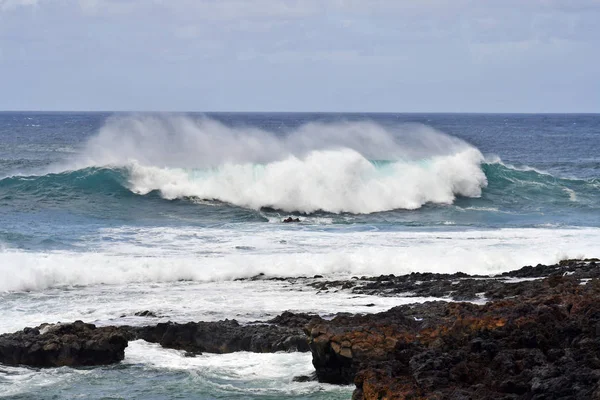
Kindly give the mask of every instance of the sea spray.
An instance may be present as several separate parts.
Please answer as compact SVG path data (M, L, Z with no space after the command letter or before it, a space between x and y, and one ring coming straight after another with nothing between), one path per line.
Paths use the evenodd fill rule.
M115 212L122 208L116 199L127 199L136 203L135 195L161 197L166 200L181 199L201 206L213 201L251 210L265 209L309 214L318 212L364 214L394 210L416 210L428 205L456 205L463 209L486 209L501 212L543 212L549 207L575 207L581 210L598 210L600 185L597 178L583 179L559 178L530 167L505 164L495 155L484 157L478 149L460 139L419 124L382 125L372 121L309 122L295 128L270 130L238 124L227 124L208 118L177 115L132 115L112 117L66 161L55 163L32 176L14 176L0 179L0 194L6 199L32 198L35 204L49 204L53 207L72 201L86 202L102 210L104 205ZM261 219L260 215L248 214L242 218L253 220Z
M243 125L228 125L207 117L193 118L188 116L164 115L133 115L111 117L95 136L89 138L80 155L59 168L78 169L89 166L124 165L134 160L143 165L159 167L200 168L209 168L227 164L269 163L286 159L291 155L301 158L316 150L351 149L372 160L416 160L441 155L451 155L472 147L462 140L421 124L401 124L391 127L367 120L348 122L310 122L295 128L274 131Z
M129 172L129 187L134 193L145 194L157 190L166 199L189 197L216 200L251 209L269 208L308 213L319 211L362 214L398 209L416 209L427 203L451 204L456 196L479 197L487 182L481 167L484 158L478 150L461 140L422 125L409 124L390 129L369 121L357 122L311 123L281 134L255 128L228 126L207 118L194 119L181 116L131 116L113 118L87 144L83 152L73 163L72 168L107 166L126 167ZM387 164L380 167L371 160L385 160Z
M446 204L452 203L456 195L478 197L487 180L480 168L481 156L474 148L451 156L436 156L422 163L400 161L392 163L384 168L377 168L358 152L348 149L340 150L314 151L301 158L290 156L286 159L264 165L246 164L225 164L211 171L172 169L145 166L135 163L130 166L130 184L133 191L142 195L157 189L167 199L187 197L197 197L203 199L215 199L242 207L257 209L265 207L283 210L310 213L316 211L362 213L369 213L397 209L417 209L427 202Z

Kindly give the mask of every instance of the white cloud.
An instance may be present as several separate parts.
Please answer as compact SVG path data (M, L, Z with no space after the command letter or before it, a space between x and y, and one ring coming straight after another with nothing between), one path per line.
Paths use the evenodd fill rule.
M500 12L539 12L551 10L562 12L600 11L600 0L455 0L451 1L445 0L0 0L0 10L6 10L24 6L33 6L43 3L48 5L55 4L71 4L78 7L86 14L96 14L101 13L118 14L139 12L143 10L161 10L198 19L227 20L265 18L299 18L317 15L342 14L367 17L375 15L392 15L408 17L418 16L426 18L431 16L453 18L480 13L494 15Z
M444 109L442 98L457 88L473 87L471 96L462 96L463 104L475 104L481 86L504 93L509 88L520 94L530 82L565 81L574 76L587 76L587 82L568 90L597 100L597 91L589 88L599 79L595 68L600 34L600 0L83 0L0 0L0 47L3 51L2 64L8 66L14 83L38 75L40 84L58 87L52 93L65 92L61 86L71 85L73 74L112 101L121 93L131 109L146 100L155 108L162 96L154 96L151 89L161 88L174 93L167 108L245 108L244 101L254 102L254 92L260 91L262 97L289 102L277 107L294 108L295 97L306 102L304 109L313 108L314 95L328 88L332 104L354 104L349 99L380 88L397 102L404 90L414 90L415 95L427 101L442 93L440 100L430 107ZM32 84L22 96L24 105L38 97L37 85ZM198 93L208 93L206 103L198 104ZM90 99L88 108L101 107L88 95L80 97ZM190 93L186 104L182 93ZM296 90L297 96L284 97Z
M0 0L0 10L4 11L14 9L23 6L35 6L38 4L38 0Z
M69 0L73 3L78 3L79 7L87 14L122 14L126 13L160 11L174 14L187 19L218 20L252 19L257 18L295 18L315 14L321 7L321 2L314 0L307 0L303 1L295 0L171 0Z

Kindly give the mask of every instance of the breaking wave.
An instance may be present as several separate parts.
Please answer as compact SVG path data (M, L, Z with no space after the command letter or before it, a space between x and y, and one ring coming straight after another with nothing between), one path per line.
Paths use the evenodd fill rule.
M482 207L496 207L517 202L541 204L556 201L578 203L597 196L600 186L598 181L562 179L530 168L520 169L503 164L497 159L487 161L478 149L459 139L421 125L405 125L391 129L371 122L333 123L312 123L293 130L274 132L245 127L231 127L209 119L192 119L185 117L140 116L112 118L69 164L55 166L47 173L36 176L15 176L0 180L0 194L5 200L31 194L37 198L102 194L118 197L158 194L165 199L193 198L218 201L245 208L258 210L264 208L306 213L318 212L366 214L398 209L415 210L426 204L452 204L457 197L489 199Z
M0 181L0 185L40 192L66 188L120 193L124 187L134 193L144 195L157 190L165 199L191 197L220 201L251 209L269 208L310 213L315 211L361 213L368 213L397 209L416 209L427 203L451 204L456 196L479 197L487 182L481 167L483 156L477 149L458 139L421 125L408 125L392 129L369 122L337 123L312 123L290 131L274 132L245 127L230 127L209 119L194 120L187 117L138 116L112 119L86 145L83 151L69 165L55 166L47 175L35 177L11 177Z

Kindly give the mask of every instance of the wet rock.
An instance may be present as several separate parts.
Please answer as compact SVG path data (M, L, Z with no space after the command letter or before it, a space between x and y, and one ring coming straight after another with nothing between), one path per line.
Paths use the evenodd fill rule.
M281 314L266 322L273 324L283 327L295 328L299 329L299 332L302 332L302 328L308 324L311 320L315 318L319 318L316 314L298 313L294 313L286 311Z
M128 340L118 327L98 327L78 321L70 324L42 325L36 328L27 328L18 332L0 335L0 363L7 365L23 365L35 367L88 366L111 364L121 361L124 357L124 351L127 346Z
M576 279L587 280L600 277L600 262L596 259L566 260L554 265L538 265L534 267L527 266L520 269L495 276L469 275L460 272L452 274L422 273L414 273L397 276L392 274L373 277L354 277L349 280L343 280L308 282L309 285L320 291L331 290L347 290L356 294L388 296L448 298L457 301L476 301L509 298L537 291L542 287L540 278L555 276L571 276Z
M306 328L317 376L320 382L356 384L354 399L487 399L491 398L514 399L577 399L592 398L600 393L600 279L594 278L584 285L572 274L565 275L558 273L543 279L527 282L517 291L509 290L514 296L484 304L435 302L397 307L385 312L371 315L339 316L330 321L313 318ZM379 282L389 281L388 276Z
M240 351L258 352L262 353L282 351L296 351L305 352L309 351L307 340L301 329L296 327L280 326L269 324L262 324L240 325L236 320L225 320L213 322L191 322L183 324L170 322L158 324L154 326L136 327L126 327L133 338L145 340L152 343L157 343L166 348L184 350L190 353L228 353Z
M291 223L300 222L302 221L298 218L288 217L281 221L284 223Z
M359 294L386 296L423 297L449 297L455 300L474 300L480 298L479 294L487 291L494 287L504 285L499 280L488 277L470 277L462 273L452 274L413 273L408 275L397 276L393 275L383 275L376 277L354 277L350 280L336 281L322 281L309 283L317 290L336 289L349 290L354 293Z
M264 273L260 273L248 278L236 278L235 281L253 281L264 280L268 280L268 279Z
M587 278L598 277L600 272L600 260L596 258L586 259L581 260L577 259L569 259L560 261L558 264L550 265L545 265L539 264L535 267L531 266L526 266L520 269L501 274L500 276L518 278L538 278L547 277L553 275L571 275L577 278Z
M386 313L360 316L350 316L340 315L329 321L318 318L314 318L305 328L305 332L310 338L309 344L313 357L313 363L319 381L338 384L348 384L353 382L355 375L365 362L385 361L389 352L393 351L399 337L403 335L406 330L412 330L415 320L405 316L397 309L393 309Z
M234 320L228 320L212 322L193 322L182 324L169 322L143 327L124 326L98 327L78 321L69 324L43 325L36 328L26 328L16 333L0 335L0 364L11 365L25 365L35 367L87 366L113 364L123 360L128 341L142 339L152 343L157 343L166 348L184 350L187 358L206 352L211 353L227 353L239 351L262 352L293 351L309 352L307 338L301 328L312 319L313 315L284 313L268 322L243 325Z
M314 374L308 375L303 375L294 377L293 380L295 382L309 382L316 381L317 379L316 374L312 373Z
M155 312L147 310L142 311L134 313L135 316L144 317L154 318L158 318L158 316Z

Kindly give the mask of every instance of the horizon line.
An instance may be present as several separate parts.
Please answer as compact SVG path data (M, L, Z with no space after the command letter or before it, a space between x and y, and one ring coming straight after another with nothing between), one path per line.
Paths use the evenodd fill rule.
M536 112L480 111L226 111L222 110L218 111L202 111L148 110L34 110L0 110L0 113L100 113L114 113L147 114L166 114L170 113L179 114L460 114L483 115L600 115L600 111L593 112L585 111L581 112L577 111L564 111Z

